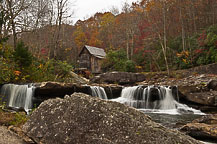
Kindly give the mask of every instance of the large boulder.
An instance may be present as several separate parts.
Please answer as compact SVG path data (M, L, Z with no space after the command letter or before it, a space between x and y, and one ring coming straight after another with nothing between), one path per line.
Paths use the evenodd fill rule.
M212 80L207 84L209 85L207 85L209 89L211 89L217 91L217 80Z
M193 122L186 125L181 128L182 132L183 131L187 134L193 137L203 139L210 139L217 140L217 114L213 115L208 115L204 116L201 118L194 120Z
M217 91L202 90L200 87L201 86L194 85L196 86L179 86L179 89L181 98L183 98L191 102L203 105L213 106L217 106Z
M138 82L141 82L145 80L145 75L143 74L137 73L121 72L107 72L109 73L104 73L95 77L90 80L91 83L100 83L117 84L125 85L128 84L134 84Z
M33 113L23 127L23 131L37 143L56 144L62 143L63 144L75 143L76 144L110 144L114 143L149 144L157 143L166 144L172 144L176 143L185 144L194 144L201 143L186 135L175 130L170 130L166 128L161 125L154 122L147 116L143 113L133 108L128 107L122 104L116 102L108 101L103 100L80 93L74 93L73 95L67 96L63 99L57 98L48 100L42 103Z
M217 110L216 105L217 107L217 92L215 89L215 82L217 78L217 76L215 75L208 75L202 74L204 75L200 75L188 77L179 81L178 83L179 95L181 99L184 103L188 102L198 105L198 108L204 111L215 111Z

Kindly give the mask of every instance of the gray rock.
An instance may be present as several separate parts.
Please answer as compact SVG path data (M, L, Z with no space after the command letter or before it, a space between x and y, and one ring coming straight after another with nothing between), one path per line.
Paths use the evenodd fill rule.
M154 122L147 116L143 113L133 108L128 107L122 104L115 102L107 101L103 100L83 94L79 93L74 93L72 96L68 96L64 99L56 98L58 99L51 99L44 102L35 110L23 127L23 131L37 143L56 144L62 143L65 144L73 143L74 144L114 144L118 143L141 144L159 144L157 143L166 144L172 144L176 143L185 144L195 144L200 143L192 138L181 133L175 130L170 130Z
M191 102L196 103L202 105L211 106L215 106L213 107L217 106L217 100L216 102L217 96L217 92L215 91L209 91L205 89L207 87L201 88L201 86L199 85L195 85L193 86L179 86L179 90L181 98L183 98Z
M212 80L208 83L207 87L210 89L217 91L217 80Z
M193 137L203 139L210 139L217 140L217 116L216 114L214 115L208 115L204 116L201 118L195 120L191 123L186 124L186 125L181 128L181 131L183 131L187 134Z
M0 143L3 144L16 144L14 143L19 144L26 144L26 142L24 141L17 135L11 131L7 129L8 128L4 126L0 126Z
M129 84L134 84L138 82L141 82L145 80L145 75L138 73L121 72L107 72L109 73L104 73L91 79L90 82L93 83L103 83L116 84L114 83L120 84L124 84L122 85Z

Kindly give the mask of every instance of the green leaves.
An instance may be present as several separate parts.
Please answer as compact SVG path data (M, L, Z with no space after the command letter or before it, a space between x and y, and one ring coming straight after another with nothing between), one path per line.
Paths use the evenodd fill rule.
M122 71L131 72L135 72L135 63L132 61L127 59L127 57L126 53L122 48L121 50L115 51L109 51L107 55L105 61L104 59L103 69L107 71Z

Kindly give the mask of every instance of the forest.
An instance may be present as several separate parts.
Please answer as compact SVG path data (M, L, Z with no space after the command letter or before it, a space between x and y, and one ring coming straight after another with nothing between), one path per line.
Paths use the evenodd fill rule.
M68 72L77 66L77 57L83 46L88 45L103 48L107 54L103 67L104 71L152 72L167 71L168 75L173 70L185 69L193 67L217 62L217 0L141 0L130 5L126 3L120 11L114 7L109 12L97 13L85 20L80 20L75 23L71 22L71 18L73 14L70 9L73 9L68 0L0 0L0 83L17 82L32 82L52 80L62 81L64 77L67 78Z

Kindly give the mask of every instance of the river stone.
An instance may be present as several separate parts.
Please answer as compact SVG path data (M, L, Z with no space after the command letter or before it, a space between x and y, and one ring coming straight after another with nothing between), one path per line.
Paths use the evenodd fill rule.
M208 115L204 116L201 118L195 120L191 123L186 124L186 125L181 128L181 131L183 131L187 134L193 137L203 139L213 139L217 140L217 114L213 115Z
M123 85L130 84L135 84L135 83L144 81L146 79L144 74L138 73L122 72L109 72L101 74L97 76L96 76L89 81L92 83L100 83L100 84L104 83L113 84L119 84Z
M212 80L207 84L209 85L207 85L209 89L211 89L217 91L217 80Z
M217 91L210 91L206 89L208 88L204 87L203 87L199 85L195 85L191 86L179 86L179 90L181 98L197 104L209 106L217 106Z
M164 144L173 144L177 143L182 144L196 144L200 142L182 133L175 130L170 130L152 121L149 116L147 116L143 113L135 109L116 102L103 100L80 93L75 93L70 96L67 96L63 99L58 98L54 99L50 99L42 103L32 114L23 127L24 132L37 143L56 144L60 143L65 144L73 143L74 144L112 144L116 143L147 144L159 143Z

